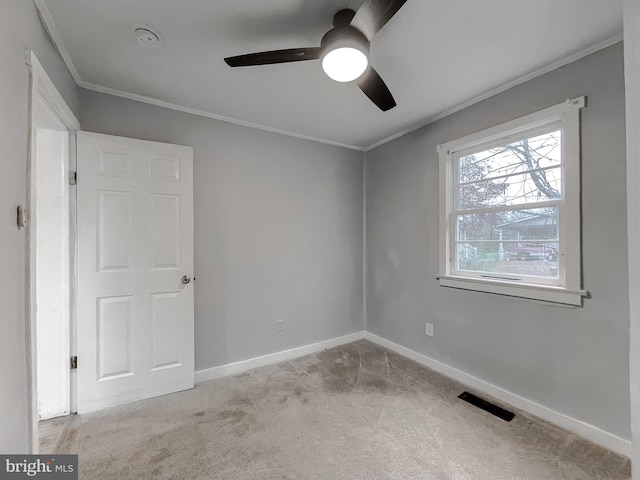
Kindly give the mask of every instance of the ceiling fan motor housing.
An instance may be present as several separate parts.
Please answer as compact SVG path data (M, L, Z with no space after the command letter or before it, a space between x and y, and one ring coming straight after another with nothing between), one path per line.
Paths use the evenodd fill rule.
M336 27L325 34L321 41L322 57L326 56L326 54L338 48L353 48L359 50L369 59L370 43L363 33L360 32L357 28L350 26L346 26L344 27Z
M354 82L365 95L382 111L388 111L397 105L388 87L378 73L370 64L370 41L379 30L383 28L408 0L363 0L357 11L350 9L342 9L335 14L333 20L334 28L325 34L319 47L294 48L252 53L225 58L224 61L231 67L241 67L261 65L279 64L312 60L321 60L323 70L330 79L343 83Z

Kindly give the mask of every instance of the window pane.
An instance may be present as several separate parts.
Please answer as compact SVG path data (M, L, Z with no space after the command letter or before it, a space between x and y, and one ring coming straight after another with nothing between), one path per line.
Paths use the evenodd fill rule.
M553 206L548 208L528 209L465 215L463 214L457 216L457 232L456 237L458 241L549 241L558 239L558 208Z
M470 271L491 276L512 275L519 277L525 276L554 279L558 277L558 244L554 242L523 242L517 243L513 242L471 243L457 243L457 270Z
M459 161L459 183L464 184L504 176L516 175L554 167L560 167L562 162L562 130L557 130L550 133L529 138L462 157ZM531 172L529 175L543 195L549 199L560 198L560 192L546 182L544 178L538 178ZM507 193L500 188L495 188L486 193L500 195Z
M561 192L561 167L515 175L507 177L470 183L461 186L459 193L459 209L462 210L505 205L515 205L539 202L560 198Z
M460 159L460 183L506 175L521 173L534 169L560 166L562 150L562 133L560 129L546 134L540 135L465 156Z

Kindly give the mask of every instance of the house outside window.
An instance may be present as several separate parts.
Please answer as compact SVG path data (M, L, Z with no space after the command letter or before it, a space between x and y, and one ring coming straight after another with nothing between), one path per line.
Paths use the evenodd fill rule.
M578 306L586 294L581 285L580 204L580 109L585 106L585 97L580 97L515 120L439 146L440 174L440 271L437 277L442 286L473 290Z

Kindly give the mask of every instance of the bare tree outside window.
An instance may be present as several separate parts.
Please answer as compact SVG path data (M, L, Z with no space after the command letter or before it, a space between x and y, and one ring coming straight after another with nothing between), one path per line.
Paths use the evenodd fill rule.
M455 215L456 233L457 269L484 272L494 274L513 274L552 278L558 278L558 201L562 199L562 132L558 130L460 157L457 165L458 183L457 211Z

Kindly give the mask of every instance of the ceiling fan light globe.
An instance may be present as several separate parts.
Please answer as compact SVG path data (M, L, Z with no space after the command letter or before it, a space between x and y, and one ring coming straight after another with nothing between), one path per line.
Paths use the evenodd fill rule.
M333 80L339 82L350 82L362 77L368 66L368 59L366 54L362 51L356 48L350 47L341 47L330 50L322 59L322 66L327 76Z

